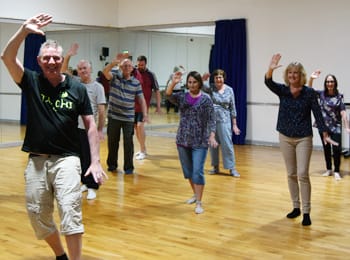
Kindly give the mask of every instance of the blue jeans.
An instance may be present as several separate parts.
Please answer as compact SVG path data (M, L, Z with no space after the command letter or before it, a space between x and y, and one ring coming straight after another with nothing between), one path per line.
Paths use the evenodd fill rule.
M207 148L191 148L179 146L177 146L177 148L185 180L186 179L190 179L195 184L200 185L204 185L205 183L204 172L204 165L206 158L208 150Z
M123 167L124 171L133 171L134 169L133 161L134 149L133 139L134 131L134 122L129 122L116 120L109 117L108 120L107 132L108 138L108 151L107 164L109 168L114 169L118 168L118 155L119 145L121 130L123 131L124 158L124 165Z

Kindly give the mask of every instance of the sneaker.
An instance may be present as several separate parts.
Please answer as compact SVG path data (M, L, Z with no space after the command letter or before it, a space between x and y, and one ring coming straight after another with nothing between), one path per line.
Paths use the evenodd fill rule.
M236 169L231 169L230 171L230 175L234 176L232 177L238 177L236 178L240 177L240 174L238 173Z
M340 179L341 181L341 177L339 173L338 172L334 172L334 176L335 180L339 181Z
M322 174L322 176L327 177L332 175L332 171L331 170L327 170L326 172Z
M89 188L87 189L88 193L86 198L89 200L97 199L96 198L96 194L95 189Z
M82 193L87 191L88 189L86 185L84 183L82 186L81 184L80 190Z
M194 194L194 196L187 200L186 203L188 204L192 204L196 202L196 197Z
M139 153L135 156L136 161L137 160L142 160L146 158L146 153L141 152Z
M145 153L143 154L147 155L147 152L146 151L142 152L143 151L137 151L139 152L135 153L135 156L137 156L142 153Z
M203 210L201 202L197 202L196 204L195 211L196 214L200 214L204 212L204 208Z
M209 174L215 174L219 173L219 167L218 166L214 166L210 171L209 169Z

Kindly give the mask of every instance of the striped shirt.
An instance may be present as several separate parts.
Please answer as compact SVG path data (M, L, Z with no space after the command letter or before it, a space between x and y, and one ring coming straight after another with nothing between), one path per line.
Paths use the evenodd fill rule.
M108 117L117 120L129 122L134 122L135 110L135 98L143 98L143 94L141 84L136 78L132 76L127 80L123 78L121 71L117 70L118 71L112 71L113 76L111 82L110 94L109 98Z

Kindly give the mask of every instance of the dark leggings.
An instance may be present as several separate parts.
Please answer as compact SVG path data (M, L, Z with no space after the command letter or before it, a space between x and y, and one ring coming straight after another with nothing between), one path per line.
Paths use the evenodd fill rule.
M330 138L335 141L339 144L338 146L334 146L328 143L324 145L323 138L323 134L319 132L322 141L323 147L327 170L332 170L332 152L333 154L334 168L334 172L338 172L339 174L340 169L341 155L341 151L342 147L341 142L341 134L332 133L328 133Z

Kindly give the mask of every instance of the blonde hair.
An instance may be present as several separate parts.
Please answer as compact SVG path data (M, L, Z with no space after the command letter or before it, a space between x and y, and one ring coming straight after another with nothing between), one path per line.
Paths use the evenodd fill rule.
M301 86L305 85L307 81L307 77L306 72L303 66L300 62L291 62L286 68L284 74L284 80L286 84L287 85L289 86L288 76L288 72L293 69L295 68L298 73L299 71L300 78L300 82L299 82Z

